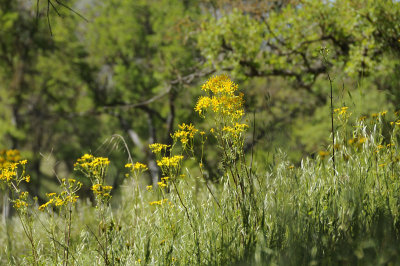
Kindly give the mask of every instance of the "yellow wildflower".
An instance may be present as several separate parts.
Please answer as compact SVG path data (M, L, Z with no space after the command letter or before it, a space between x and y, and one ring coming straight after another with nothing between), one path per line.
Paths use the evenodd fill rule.
M179 130L178 130L173 134L171 136L172 138L180 140L183 145L187 144L189 139L193 139L195 134L199 131L191 124L192 123L188 124L182 123L184 124L179 125Z
M65 200L65 202L75 203L79 197L80 196L73 195L75 196L67 196Z
M364 138L360 138L358 141L359 144L362 144L366 142L367 138L363 137Z
M167 186L167 184L162 181L161 182L157 182L158 186L162 188Z
M102 157L93 157L95 156L88 154L84 154L81 158L77 159L76 163L74 164L75 170L79 170L83 172L92 179L96 178L94 179L103 178L110 162L108 158Z
M55 206L62 206L65 202L60 198L59 197L55 197Z
M48 206L54 202L54 199L50 199L49 201L44 204L43 204L38 208L40 211L44 211L44 209L48 207Z
M361 116L359 119L359 121L363 121L368 118L367 117L367 116Z
M195 111L202 115L203 111L208 108L211 104L211 100L210 98L205 96L201 96L198 100L195 107Z
M163 149L164 151L168 148L172 146L171 145L167 145L158 143L153 143L155 144L150 144L149 147L152 151L152 152L156 154L161 152Z
M345 106L343 107L342 107L334 109L334 111L336 114L337 112L339 116L342 116L346 114L348 109L349 108Z
M103 188L102 186L103 190L107 191L111 191L112 190L112 186L103 186Z
M95 192L100 191L102 186L100 185L102 184L96 184L92 186L91 190L93 190Z
M319 151L319 155L322 159L329 155L331 153L327 151Z
M163 201L161 200L159 201L155 201L148 203L151 205L162 205Z
M19 199L18 199L14 201L14 203L13 207L16 209L20 209L24 207L28 207L28 203Z
M146 165L138 162L137 161L133 167L133 169L138 170L142 170L144 171L148 169Z
M180 162L184 157L180 155L175 155L177 156L167 157L162 157L161 160L157 160L157 165L161 167L178 167Z
M198 100L195 107L195 111L199 113L202 117L206 110L212 110L212 112L224 115L225 116L229 116L233 119L239 119L243 113L243 94L235 95L235 93L238 89L238 85L232 82L227 75L221 75L219 76L215 76L211 78L202 86L202 90L206 92L209 96L201 96Z

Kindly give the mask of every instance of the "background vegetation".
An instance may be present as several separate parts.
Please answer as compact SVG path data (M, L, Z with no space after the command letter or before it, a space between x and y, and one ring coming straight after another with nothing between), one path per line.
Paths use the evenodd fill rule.
M30 179L29 186L22 182L21 188L38 197L36 204L40 206L49 200L45 193L54 192L61 193L60 181L72 177L82 181L75 216L82 220L94 211L85 202L102 202L92 193L90 180L74 170L74 162L84 154L110 158L111 162L101 184L113 186L110 201L104 201L104 206L113 205L116 218L102 222L122 227L120 231L110 230L113 236L103 233L105 243L109 237L136 247L116 248L120 254L93 249L96 240L90 229L71 227L75 260L66 260L65 243L63 252L45 250L45 243L32 241L38 254L29 253L19 224L11 228L6 225L8 220L17 218L11 207L12 192L5 184L1 190L3 243L8 242L6 252L1 253L1 261L18 264L31 260L43 263L89 263L93 254L104 263L116 263L116 256L124 263L149 263L160 264L185 263L216 264L233 262L314 263L336 262L341 263L398 263L398 177L396 153L397 136L395 111L399 109L400 4L396 1L343 0L329 1L226 1L222 0L150 1L107 0L53 1L0 0L0 146L6 150L19 149L22 159L27 159L26 170ZM172 214L144 204L142 215L148 218L138 221L133 214L138 207L136 194L126 178L125 163L142 161L149 169L140 176L140 192L150 185L156 187L164 175L148 145L155 143L174 144L172 136L182 122L193 123L208 131L212 126L212 119L203 119L194 112L194 106L201 93L201 85L212 76L225 72L237 83L244 94L244 111L248 114L242 120L250 126L239 149L247 161L240 169L250 168L251 179L258 177L257 196L243 197L223 214L217 205L229 206L229 202L235 202L235 192L226 187L227 163L216 159L221 157L218 138L208 137L199 169L196 162L187 161L180 170L193 176L192 180L172 186L168 199L181 209ZM341 108L335 114L334 129L337 140L336 173L332 172L331 84L333 91L333 108L349 107L341 114ZM161 219L150 218L154 212L169 216L170 224L183 223L181 231L165 227ZM34 223L32 229L44 239L48 239L42 225ZM142 194L141 202L161 200ZM59 236L52 235L53 246L60 248ZM216 203L210 191L222 192ZM257 220L250 222L241 219L250 214ZM253 207L248 210L239 207L244 201ZM385 148L383 157L378 156L379 145ZM232 222L227 224L217 219L225 216ZM243 233L241 239L233 238L240 229ZM100 217L110 217L106 207ZM213 221L201 229L202 221ZM87 226L99 221L86 221ZM15 259L22 253L22 260Z

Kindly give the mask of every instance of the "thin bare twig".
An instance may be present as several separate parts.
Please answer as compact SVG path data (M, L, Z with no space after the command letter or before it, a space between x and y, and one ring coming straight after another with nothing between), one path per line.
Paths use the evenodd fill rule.
M59 17L62 17L58 10L51 1L48 1L49 4L50 2L50 4L55 11Z
M251 156L250 167L249 171L250 169L250 175L252 172L253 161L254 147L255 137L256 127L255 110L254 108L253 115L253 132L252 136L251 151Z
M335 156L335 135L334 124L333 111L334 113L333 106L333 87L331 78L328 71L327 75L330 83L330 100L331 118L331 124L332 142L332 153L333 171L333 175L336 175Z
M63 3L58 0L55 0L57 4L61 5L62 6L72 12L80 17L87 22L89 22L88 19L87 19L82 15L70 7Z
M53 37L52 30L50 20L49 14L50 8L50 1L48 1L47 6L47 13L46 13L48 25L51 37L52 35Z

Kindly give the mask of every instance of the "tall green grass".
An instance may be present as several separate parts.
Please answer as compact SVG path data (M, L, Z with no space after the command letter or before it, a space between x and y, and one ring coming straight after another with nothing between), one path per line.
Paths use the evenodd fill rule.
M183 134L177 134L173 146L166 154L158 154L160 162L162 157L185 156L183 161L163 169L164 176L169 175L159 185L148 190L142 185L140 173L131 165L133 175L128 178L123 186L120 194L115 194L110 202L99 197L94 203L82 200L75 202L71 211L71 223L68 240L65 234L65 220L68 214L55 206L44 212L38 211L38 204L33 202L25 214L31 221L36 256L32 251L17 215L0 227L0 241L3 247L0 251L0 264L26 264L49 265L59 264L82 265L106 264L111 265L215 265L228 264L313 265L317 264L374 265L400 264L399 216L400 186L399 122L389 120L384 112L360 119L353 125L347 124L350 111L346 108L339 108L335 114L335 124L340 125L335 135L335 172L332 165L331 146L313 158L307 158L296 164L287 161L285 154L277 151L271 164L249 166L251 160L243 154L244 131L223 130L240 119L229 121L221 117L222 113L208 111L216 123L211 133L205 133L181 142ZM217 139L221 156L221 175L217 184L206 181L202 164L203 144L205 137ZM66 248L69 255L66 260ZM190 131L184 126L182 130Z

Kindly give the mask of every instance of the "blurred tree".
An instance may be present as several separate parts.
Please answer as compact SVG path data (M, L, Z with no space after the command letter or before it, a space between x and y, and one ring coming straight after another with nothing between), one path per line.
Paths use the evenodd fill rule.
M398 93L394 86L398 80L398 61L391 53L399 48L398 35L399 15L400 8L398 1L355 1L351 0L321 1L307 0L276 5L254 1L238 1L245 4L223 5L226 1L218 1L223 7L202 24L202 31L199 35L198 44L203 56L208 59L208 63L220 70L231 71L232 75L243 80L251 80L258 77L270 83L251 96L259 98L260 93L272 98L268 104L255 99L250 101L259 105L253 108L258 112L265 111L264 115L257 118L263 121L267 116L270 121L267 127L259 129L258 140L263 138L282 122L286 128L290 128L291 121L315 115L315 111L327 104L329 84L315 86L316 82L323 83L324 74L331 72L337 78L343 78L335 86L335 104L340 104L339 93L346 84L347 91L349 86L358 87L357 82L369 76L376 77L369 79L364 89L373 88L368 84L379 83L386 79L385 87L393 94ZM320 53L321 49L326 47L329 51L328 62L324 60ZM400 102L398 97L391 97L390 101ZM277 134L282 134L280 128ZM378 89L383 88L380 83ZM296 148L302 149L301 145Z
M153 157L148 148L148 143L161 142L170 144L177 111L178 97L186 93L185 98L190 97L183 89L195 82L197 78L207 75L211 71L201 70L202 64L199 51L195 49L194 36L200 14L197 1L118 1L110 0L97 4L94 21L88 28L85 39L90 53L90 63L98 68L97 84L92 88L96 105L110 111L108 113L114 115L123 129L137 148L145 154L154 183L158 181L158 170Z
M31 6L25 4L21 1L10 1L4 0L1 5L0 14L2 24L0 34L0 52L1 62L0 79L1 111L0 124L2 124L0 142L3 147L20 149L29 160L29 171L32 176L32 184L28 187L31 192L38 193L46 178L46 174L41 170L42 154L51 152L54 148L57 152L57 157L70 160L68 166L72 167L71 157L75 158L80 155L79 149L93 145L90 134L99 135L97 131L91 126L97 120L77 118L74 114L79 113L82 106L91 100L87 96L87 85L90 68L84 61L86 54L74 31L74 25L78 24L69 12L63 14L65 24L61 24L60 18L54 17L53 28L58 34L53 37L49 34L46 25L46 21L37 20Z

